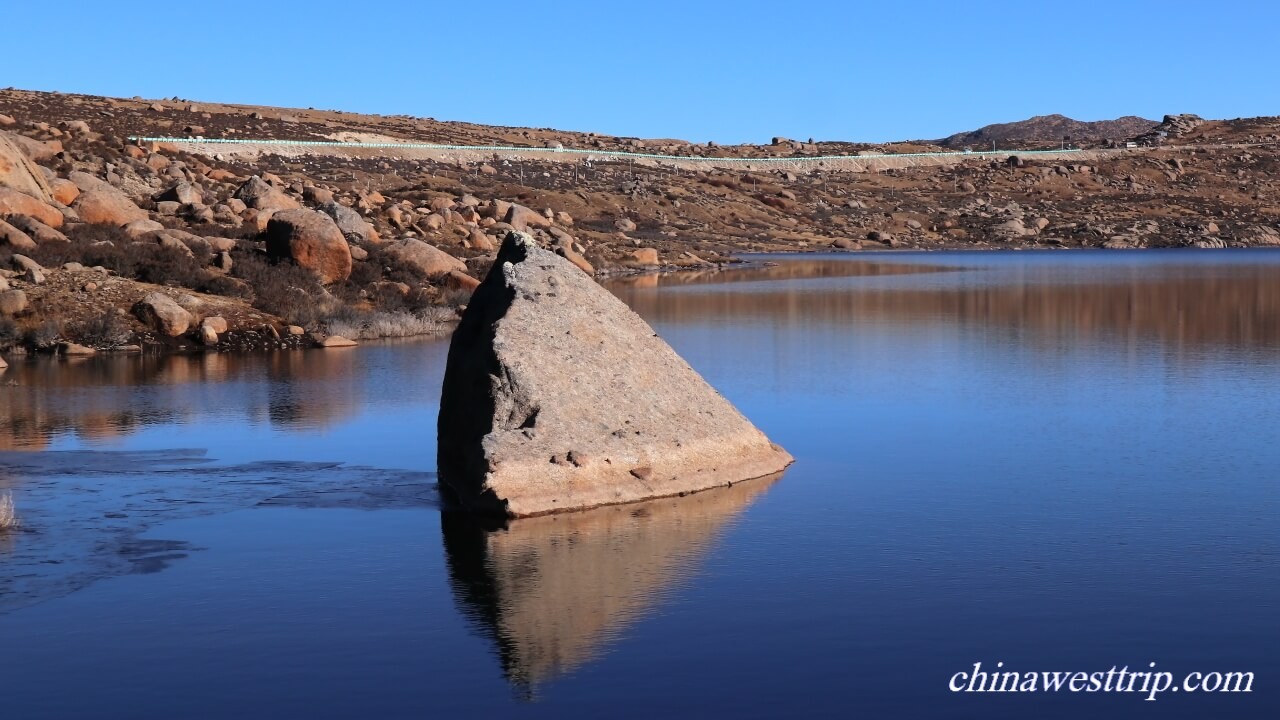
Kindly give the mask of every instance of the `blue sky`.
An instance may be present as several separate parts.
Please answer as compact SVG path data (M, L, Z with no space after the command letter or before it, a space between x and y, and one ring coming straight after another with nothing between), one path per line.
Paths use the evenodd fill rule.
M1115 2L841 2L833 0L698 2L390 2L70 2L56 6L15 0L4 9L7 60L0 69L0 86L122 96L162 97L412 115L484 123L721 142L767 142L771 136L866 141L939 137L989 124L1057 112L1088 121L1132 114L1158 119L1165 113L1194 112L1214 119L1280 114L1279 5L1264 1L1181 4L1175 0Z

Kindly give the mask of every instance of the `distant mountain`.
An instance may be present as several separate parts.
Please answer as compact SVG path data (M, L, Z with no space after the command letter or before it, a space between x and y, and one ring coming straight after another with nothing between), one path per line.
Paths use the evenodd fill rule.
M951 148L971 147L975 149L991 148L993 140L997 147L1020 148L1032 145L1048 145L1060 143L1066 137L1073 143L1127 139L1146 132L1160 123L1156 121L1134 116L1125 116L1118 119L1088 122L1075 120L1059 114L1033 117L1022 121L989 125L973 131L958 133L935 143Z

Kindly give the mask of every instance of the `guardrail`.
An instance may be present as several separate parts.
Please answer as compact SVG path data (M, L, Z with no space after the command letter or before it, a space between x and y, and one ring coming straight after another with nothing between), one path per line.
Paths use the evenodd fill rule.
M1051 155L1085 152L1080 149L1037 150L998 150L963 152L897 153L848 155L765 157L716 157L673 155L602 150L510 146L454 145L427 143L393 142L348 142L333 140L301 140L155 137L129 136L130 141L163 143L338 147L352 149L403 149L508 153L572 154L609 159L638 159L685 162L730 163L784 163L915 158L936 158L1029 155Z

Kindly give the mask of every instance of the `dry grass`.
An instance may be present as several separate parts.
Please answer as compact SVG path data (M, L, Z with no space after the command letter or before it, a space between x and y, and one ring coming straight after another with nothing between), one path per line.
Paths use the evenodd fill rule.
M0 532L6 531L17 528L20 524L20 521L16 514L15 508L11 493L7 492L0 494Z
M324 323L329 334L355 339L393 338L443 334L451 330L457 315L449 308L428 308L414 313L405 311L361 313L347 312L327 319Z

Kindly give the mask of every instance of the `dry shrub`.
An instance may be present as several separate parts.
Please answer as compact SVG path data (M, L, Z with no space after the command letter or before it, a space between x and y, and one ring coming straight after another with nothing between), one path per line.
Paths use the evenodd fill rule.
M15 321L8 317L0 317L0 350L10 349L17 344L21 338L21 334Z
M97 316L73 325L70 330L70 334L80 343L95 347L116 347L127 344L133 338L133 332L128 321L115 309L107 309Z
M26 340L28 344L38 349L46 350L51 348L63 339L65 321L61 316L55 315L45 319L26 333Z
M344 306L341 311L326 318L323 323L328 333L354 339L393 338L443 334L451 330L456 315L452 310L436 307L414 313L405 311L387 312L378 311L362 312Z
M67 262L78 262L86 266L102 266L124 277L155 284L202 290L214 275L191 255L179 249L162 246L155 242L134 242L129 240L120 229L102 225L86 225L75 228L70 243L44 243L32 252L32 258L45 267L57 267Z
M336 302L323 288L314 274L288 261L273 262L262 253L255 251L242 251L237 247L232 272L233 276L247 283L253 290L253 306L299 325L312 326L332 311Z

